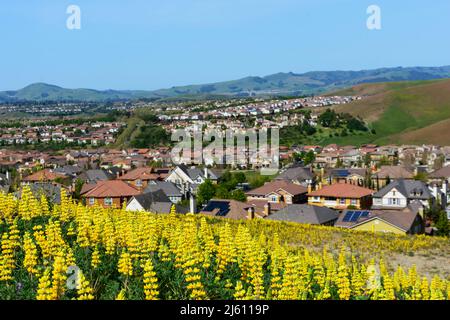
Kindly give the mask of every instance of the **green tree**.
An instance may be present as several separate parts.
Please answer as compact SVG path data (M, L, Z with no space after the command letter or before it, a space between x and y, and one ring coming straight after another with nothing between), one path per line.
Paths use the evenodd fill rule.
M447 238L450 234L450 226L446 211L441 211L443 212L440 212L438 220L435 225L438 230L437 231L437 235L442 236L446 236Z
M238 189L231 192L231 199L233 199L239 201L245 202L247 199L245 194L242 190Z
M207 179L206 181L199 185L197 192L197 198L199 205L205 205L209 200L213 198L216 193L216 185L213 184L211 180Z

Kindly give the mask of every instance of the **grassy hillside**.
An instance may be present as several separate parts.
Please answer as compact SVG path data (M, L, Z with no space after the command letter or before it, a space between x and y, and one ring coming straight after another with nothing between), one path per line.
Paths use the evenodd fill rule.
M450 79L435 81L402 82L385 84L363 85L339 92L333 94L358 94L366 96L363 100L334 108L340 112L346 112L361 117L370 124L371 128L375 129L375 134L368 134L355 137L347 137L332 139L336 143L351 143L355 144L373 142L381 144L426 143L431 143L443 145L450 145L450 132L443 130L449 124L450 114Z

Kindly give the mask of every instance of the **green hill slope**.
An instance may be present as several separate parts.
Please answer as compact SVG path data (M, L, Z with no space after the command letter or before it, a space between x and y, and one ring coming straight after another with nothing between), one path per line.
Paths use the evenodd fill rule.
M335 143L343 143L347 142L358 143L372 142L382 144L432 143L442 145L450 145L450 130L443 130L450 121L450 79L445 80L410 82L358 86L335 94L361 94L366 96L363 100L334 108L340 112L346 112L361 117L369 123L376 133L360 136L355 140L353 136L335 139Z

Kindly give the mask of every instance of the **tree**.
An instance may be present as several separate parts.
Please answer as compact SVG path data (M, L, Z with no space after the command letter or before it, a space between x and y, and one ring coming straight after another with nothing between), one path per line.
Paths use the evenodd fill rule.
M80 179L76 179L75 184L75 186L73 196L76 199L80 199L81 197L81 191L84 184L84 181Z
M231 198L235 200L245 202L247 199L245 194L242 190L238 189L231 192Z
M205 205L209 200L213 198L216 193L216 187L212 182L211 180L207 179L206 181L199 185L197 192L197 199L199 204L201 205Z
M447 238L450 234L450 226L446 211L441 211L439 216L438 220L435 225L438 230L437 231L437 235L442 236L446 236Z
M304 165L308 165L314 162L316 157L313 151L311 150L303 156L303 159Z

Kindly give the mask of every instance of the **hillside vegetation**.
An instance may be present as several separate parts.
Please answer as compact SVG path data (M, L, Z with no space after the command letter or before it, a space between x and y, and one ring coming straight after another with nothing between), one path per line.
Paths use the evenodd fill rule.
M113 90L69 89L43 83L36 83L19 90L6 91L0 92L0 101L20 101L24 100L43 101L101 101L131 99L152 99L191 98L226 97L240 97L257 95L268 96L292 95L296 96L322 93L365 83L374 83L398 81L409 81L439 79L450 77L450 65L441 67L411 67L383 68L371 70L349 71L316 71L299 74L291 72L285 73L278 73L262 77L256 76L251 76L235 80L205 84L181 86L151 91L137 90Z
M0 194L0 299L80 300L103 299L342 299L391 299L450 299L450 282L445 274L449 257L449 244L447 239L421 236L399 236L391 234L376 234L297 224L256 220L248 221L234 221L208 218L191 214L179 215L174 212L158 215L145 212L131 212L119 209L88 208L73 202L62 192L60 205L48 203L45 197L36 200L26 186L19 201L12 195ZM400 256L409 256L421 261L439 257L435 267L392 263ZM68 274L68 267L79 271L72 275Z
M385 144L423 144L450 145L450 131L446 130L450 117L450 79L441 80L376 84L366 84L335 93L339 95L356 94L365 96L363 100L335 107L335 111L348 113L360 117L369 123L370 128L374 130L375 134L370 134L333 139L335 143L348 144L372 143Z

